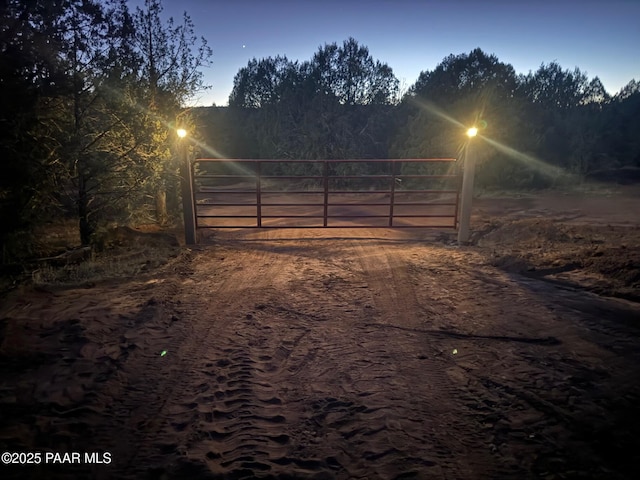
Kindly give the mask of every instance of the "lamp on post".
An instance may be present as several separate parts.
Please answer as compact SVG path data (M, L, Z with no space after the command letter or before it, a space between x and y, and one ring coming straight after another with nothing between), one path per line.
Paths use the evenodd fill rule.
M475 126L468 129L466 133L469 138L466 145L461 202L460 223L458 234L458 244L463 244L469 242L470 230L470 221L473 192L473 187L475 172L475 157L472 145L473 139L477 134L478 130Z
M179 150L180 172L182 195L183 213L183 217L185 233L185 242L188 246L196 244L196 234L195 211L192 181L191 167L188 156L188 143L186 139L187 131L181 128L176 130L176 133L179 138Z

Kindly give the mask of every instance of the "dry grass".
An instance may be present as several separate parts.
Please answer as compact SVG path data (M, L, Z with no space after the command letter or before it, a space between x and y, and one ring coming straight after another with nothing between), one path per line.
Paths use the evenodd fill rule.
M172 258L177 256L179 251L175 234L147 226L139 230L123 227L102 230L97 242L91 250L81 248L76 221L60 221L40 226L26 237L18 235L5 251L0 278L0 293L5 292L25 283L38 287L64 287L87 286L103 281L135 276L146 273L165 264Z
M165 264L172 258L176 257L179 249L169 246L154 246L142 248L121 247L112 249L102 253L93 255L91 259L77 264L73 264L56 267L48 264L43 265L31 272L31 283L37 287L48 287L57 286L70 287L91 285L101 281L125 278L147 273Z

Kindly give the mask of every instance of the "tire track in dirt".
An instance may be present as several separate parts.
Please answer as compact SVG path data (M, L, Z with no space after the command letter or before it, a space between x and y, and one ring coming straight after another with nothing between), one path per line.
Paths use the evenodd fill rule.
M436 425L412 414L419 408L403 409L401 403L419 404L421 399L410 391L414 379L405 377L423 361L417 358L405 358L412 366L402 365L391 359L388 333L366 325L372 314L372 295L363 271L353 259L353 248L332 244L328 251L304 239L261 245L283 257L267 283L271 286L221 312L231 317L228 322L220 324L202 352L203 358L194 368L193 385L200 385L201 392L192 389L174 403L169 439L182 429L189 432L180 447L186 456L167 466L172 478L209 475L213 478L257 478L265 474L272 478L376 478L417 477L429 471L441 477L452 469L452 448L439 438L428 440L434 430L448 432L449 422L444 419ZM408 342L414 342L413 334L403 332L397 337L410 336ZM197 375L209 377L209 381L196 380ZM429 446L416 449L416 444Z
M440 309L430 309L418 299L417 288L425 288L413 276L411 270L415 261L415 247L402 244L372 244L367 246L358 245L355 253L360 260L375 304L375 323L368 323L368 335L379 348L375 355L383 358L389 356L402 361L397 364L393 375L388 378L390 388L404 395L404 411L400 411L400 421L421 421L428 435L421 438L422 443L430 444L438 454L430 457L441 471L434 476L465 478L476 476L492 477L495 471L491 456L474 454L485 450L486 442L482 434L463 428L468 418L459 400L464 381L453 368L450 358L451 352L443 349L441 338L437 334L430 335L418 332L433 328L433 312L440 313ZM425 256L432 253L427 245L420 249ZM446 277L439 277L437 281L446 283ZM397 385L397 379L405 380L405 384ZM465 431L465 435L459 436L454 432Z
M179 479L194 468L201 468L223 478L255 478L264 473L276 474L285 472L304 478L323 466L320 461L307 459L289 454L291 439L288 427L295 419L295 412L288 408L282 385L274 380L287 367L287 359L305 333L300 326L274 338L273 327L267 323L257 322L253 315L249 314L232 322L231 328L218 330L214 343L210 343L198 368L199 373L210 376L212 380L205 391L195 396L192 403L198 406L196 415L190 421L194 428L187 444L189 458L172 471ZM242 336L237 335L238 330L242 330Z
M306 380L306 370L318 363L318 347L306 341L314 325L326 321L326 315L306 311L306 306L287 302L287 290L299 286L299 268L305 257L295 254L300 248L280 248L265 235L250 248L225 246L225 255L231 255L236 269L254 271L250 276L232 275L224 278L222 287L203 305L191 296L183 297L182 307L196 309L199 323L194 328L201 339L201 347L188 353L197 357L157 415L167 419L160 428L154 430L156 438L153 442L148 436L142 441L146 444L128 464L133 465L136 458L155 461L157 466L151 473L158 478L166 474L173 478L254 478L266 473L284 478L307 478L328 473L338 468L334 457L323 458L299 451L294 426L299 420L299 411L288 400L287 392ZM220 296L228 296L227 301L221 301ZM240 285L247 287L237 292ZM246 255L248 249L255 253Z
M228 321L225 315L238 309L245 298L235 290L242 285L247 292L269 286L264 282L279 268L274 261L265 261L269 253L259 249L242 251L244 266L233 266L228 271L216 272L224 263L222 255L233 255L238 253L231 248L226 248L213 256L207 251L195 254L193 261L197 283L187 277L180 285L167 292L167 304L173 304L176 310L174 316L178 316L181 328L154 345L148 345L148 353L130 358L126 365L125 382L119 400L110 410L119 425L117 433L110 430L102 433L105 438L120 438L121 442L114 453L115 467L115 476L119 478L138 478L142 475L162 471L161 466L168 455L179 452L180 445L173 440L166 440L164 434L168 426L163 421L168 411L195 411L198 407L189 402L180 404L178 400L193 388L207 390L209 386L197 383L197 365L206 350L210 348L211 336L216 336L216 330ZM175 439L176 433L184 429L184 425L179 422L169 426L173 430L170 438ZM214 304L223 308L212 312L209 308ZM140 459L144 459L146 466L137 468ZM149 465L157 464L158 468L149 470ZM167 350L166 356L159 356L162 350ZM202 318L207 314L214 317ZM229 356L232 352L224 352Z
M187 478L195 472L215 478L257 478L267 474L272 478L309 478L324 474L333 479L331 472L337 468L337 460L299 451L300 439L294 426L299 423L301 411L295 401L291 402L290 393L307 380L307 369L318 363L320 347L314 345L314 329L328 320L326 314L313 311L295 301L289 302L288 293L301 287L310 276L308 265L314 262L304 257L305 249L296 241L294 245L266 241L252 244L269 252L270 269L261 273L261 284L252 295L244 296L220 313L229 317L229 321L218 323L215 333L202 351L203 357L196 367L197 375L206 376L211 380L202 384L203 392L192 392L182 404L193 410L191 417L186 417L184 412L177 412L181 418L170 423L176 428L189 423L191 432L185 440L185 458L168 467L172 478ZM301 268L305 266L304 273L301 279Z
M297 290L295 310L313 315L296 315L296 323L308 326L307 332L289 358L290 368L286 368L280 378L293 387L287 395L290 409L298 412L299 422L292 425L292 456L318 461L321 473L332 473L337 478L395 478L402 475L409 477L437 471L442 468L433 458L439 454L446 455L445 447L426 451L416 448L416 444L424 444L427 433L421 419L410 419L399 405L412 397L405 388L408 383L389 354L387 335L379 330L365 326L375 311L371 288L354 252L351 240L331 244L330 250L322 251L309 245L308 249L315 257L307 263L306 275L297 277L289 289ZM316 304L303 302L303 298L312 298Z
M472 477L481 473L491 476L493 459L490 454L473 457L469 453L486 451L485 434L465 429L465 411L455 399L460 393L458 378L449 371L453 364L440 356L437 341L412 330L424 324L407 260L374 242L349 241L334 243L326 250L305 239L262 246L287 257L269 283L272 290L244 303L240 311L227 311L235 319L217 329L215 341L202 351L207 353L197 369L215 379L204 392L186 398L184 406L197 411L192 417L171 423L181 428L187 424L196 426L186 444L187 459L172 470L177 479L195 472L210 472L223 478L271 476L306 478L321 474L329 478L377 478ZM396 325L404 327L395 331L384 327Z

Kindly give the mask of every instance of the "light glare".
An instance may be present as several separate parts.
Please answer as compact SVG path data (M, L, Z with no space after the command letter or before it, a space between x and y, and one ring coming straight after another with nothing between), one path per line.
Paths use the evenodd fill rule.
M177 132L178 137L182 138L186 137L187 133L188 132L184 129L177 129L176 134Z
M478 132L478 130L476 127L472 127L467 130L467 136L469 136L471 138L476 136Z

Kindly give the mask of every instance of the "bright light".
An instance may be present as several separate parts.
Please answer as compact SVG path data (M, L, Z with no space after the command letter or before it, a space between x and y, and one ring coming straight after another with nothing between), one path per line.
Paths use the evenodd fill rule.
M475 127L471 127L473 128L469 128L466 133L468 137L470 137L471 138L476 136L478 132L478 129Z
M188 132L184 129L177 129L176 134L177 132L178 137L182 138L186 137L187 133Z

